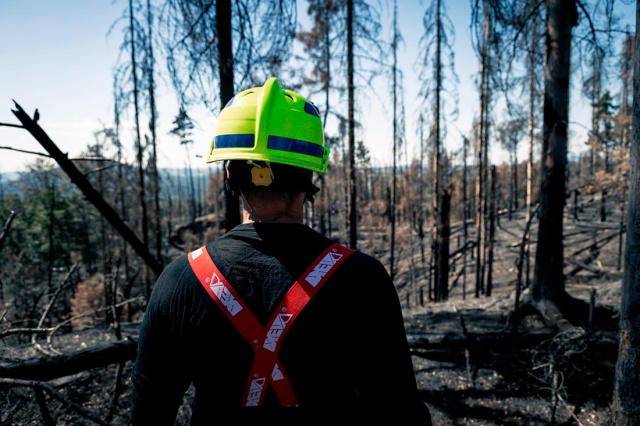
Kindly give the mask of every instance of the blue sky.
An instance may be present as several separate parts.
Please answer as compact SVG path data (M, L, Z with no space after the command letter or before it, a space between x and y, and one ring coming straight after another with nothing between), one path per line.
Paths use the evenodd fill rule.
M41 116L40 124L62 150L75 157L89 144L95 141L94 132L110 123L113 114L112 75L122 37L119 27L107 36L110 28L122 14L128 2L121 0L0 0L0 59L0 122L18 124L12 111L15 99L30 115L38 107ZM460 134L455 128L467 134L479 102L473 81L478 69L477 59L472 49L469 31L469 0L448 0L447 5L448 13L456 26L456 68L460 82L460 117L448 129L453 139ZM427 3L416 0L399 0L400 27L405 43L398 56L406 75L405 88L405 106L407 113L407 137L410 151L418 145L412 123L415 118L417 83L412 71L417 53L418 40L423 32L422 17ZM359 104L360 118L368 128L362 136L370 150L375 163L382 164L390 159L392 134L390 113L372 97L372 102ZM175 138L167 134L177 111L171 90L159 82L160 112L159 147L161 167L182 167L185 162L184 150ZM192 113L199 126L193 134L192 162L197 165L202 159L195 158L195 154L205 154L216 122L213 114L201 110ZM0 126L0 146L44 152L40 145L24 130ZM0 149L0 172L23 170L26 163L35 160L33 155ZM385 24L391 23L391 14L385 13L382 18ZM501 161L501 154L496 151L494 161ZM380 92L383 96L388 92L381 83ZM447 142L453 150L457 141ZM382 34L387 38L390 32L386 28ZM578 104L572 111L586 108ZM306 9L301 5L299 19ZM633 12L633 2L628 8ZM132 141L128 150L133 151Z
M120 41L114 36L107 39L106 34L110 26L120 15L122 4L112 5L111 1L61 0L0 0L0 55L2 62L0 69L0 122L20 124L11 111L14 107L13 99L30 114L38 107L41 116L40 125L64 151L76 156L87 144L94 141L93 132L100 128L100 120L107 122L113 116L112 87L112 70ZM0 146L43 152L43 148L24 130L5 127L0 127ZM26 161L32 161L34 156L0 149L0 173L21 168Z

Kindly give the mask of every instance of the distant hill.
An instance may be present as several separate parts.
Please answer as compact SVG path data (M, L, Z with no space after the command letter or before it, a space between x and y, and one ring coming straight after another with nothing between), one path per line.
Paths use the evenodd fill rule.
M20 174L19 172L11 172L1 173L0 171L0 182L5 183L10 182L18 178Z

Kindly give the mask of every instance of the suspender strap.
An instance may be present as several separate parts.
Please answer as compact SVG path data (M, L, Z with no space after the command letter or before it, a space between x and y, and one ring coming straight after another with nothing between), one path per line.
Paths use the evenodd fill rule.
M322 286L337 268L353 251L338 244L334 243L325 250L309 267L293 285L275 310L267 325L264 342L256 352L249 379L256 377L260 378L269 377L285 336L295 320L311 298ZM291 388L290 381L286 379L281 381L273 380L271 383L282 406L294 406L298 405L292 390L288 392L287 388ZM244 401L253 401L258 397L260 406L264 397L264 392L254 394L249 390L255 387L249 382ZM281 367L279 373L284 373ZM279 388L283 389L279 393Z
M218 304L222 311L232 322L236 327L242 336L255 348L260 338L264 334L262 326L254 315L247 307L234 289L222 275L208 254L204 246L188 254L188 260L198 279L212 299Z
M342 246L334 242L308 268L289 290L272 315L266 326L262 326L240 297L214 264L204 246L188 254L189 262L200 282L208 293L254 350L255 355L242 402L242 406L258 406L263 404L267 386L271 384L282 406L298 406L298 402L289 379L278 359L278 354L285 336L296 318L311 298L322 286L337 268L354 250Z

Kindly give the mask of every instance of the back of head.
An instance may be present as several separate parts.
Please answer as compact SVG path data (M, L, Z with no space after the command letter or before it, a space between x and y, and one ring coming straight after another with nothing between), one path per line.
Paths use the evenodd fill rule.
M309 101L298 93L282 88L278 79L272 77L265 82L264 86L247 89L234 96L221 112L215 134L210 147L207 162L226 161L230 178L227 186L232 190L244 189L245 191L266 190L282 193L307 192L307 199L313 200L313 195L319 190L311 182L313 172L325 173L329 158L329 149L325 144L323 128L317 108Z
M299 167L284 164L261 161L243 160L228 160L226 164L227 174L226 185L228 190L250 196L259 196L263 198L284 196L291 201L299 192L304 192L308 201L313 202L313 196L320 190L312 183L313 171Z

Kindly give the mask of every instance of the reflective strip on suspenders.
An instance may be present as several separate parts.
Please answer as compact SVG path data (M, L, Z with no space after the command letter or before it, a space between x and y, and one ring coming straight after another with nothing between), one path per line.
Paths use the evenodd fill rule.
M203 287L254 350L255 355L243 397L242 406L259 406L263 404L267 386L271 384L281 406L292 407L299 405L289 379L281 365L278 356L284 337L299 314L307 303L337 268L354 250L333 243L320 255L293 285L275 310L267 324L264 328L234 289L216 267L204 246L188 254L189 263Z

